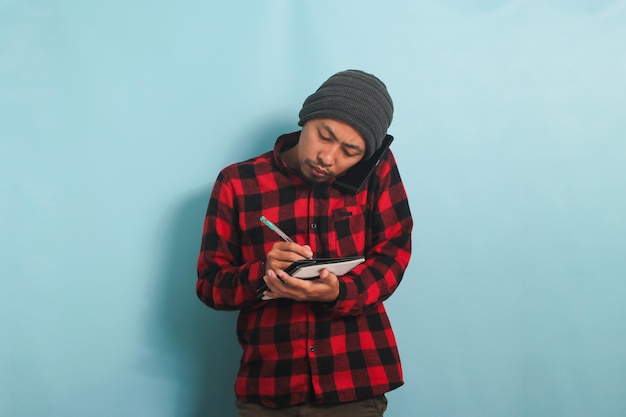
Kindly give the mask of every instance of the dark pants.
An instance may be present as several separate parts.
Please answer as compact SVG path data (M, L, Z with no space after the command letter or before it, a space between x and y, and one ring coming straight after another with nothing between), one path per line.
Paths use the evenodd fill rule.
M278 409L268 408L258 404L237 401L238 417L353 417L382 417L387 407L387 400L384 394L370 399L344 403L328 405L323 405L312 403L307 403Z

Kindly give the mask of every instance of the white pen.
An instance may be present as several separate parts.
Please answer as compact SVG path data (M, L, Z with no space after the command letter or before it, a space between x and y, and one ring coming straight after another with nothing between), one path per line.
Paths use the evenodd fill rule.
M293 240L274 224L268 220L265 216L260 216L260 221L264 224L270 229L279 235L284 241L289 242L293 242Z

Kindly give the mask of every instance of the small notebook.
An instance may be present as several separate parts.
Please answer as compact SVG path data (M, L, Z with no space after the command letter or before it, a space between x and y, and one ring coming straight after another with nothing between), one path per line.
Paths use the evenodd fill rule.
M321 258L305 259L293 262L283 271L294 277L307 280L318 278L321 270L325 268L337 276L344 275L358 265L364 262L365 258L361 256L354 256L350 257L330 258ZM263 292L269 290L265 284L257 290L258 297L262 299L268 299L263 296Z
M294 277L305 279L310 279L317 278L322 269L326 268L331 272L338 276L344 275L358 265L364 262L365 258L360 256L356 256L352 257L332 258L317 258L300 260L294 262L285 269L285 272Z

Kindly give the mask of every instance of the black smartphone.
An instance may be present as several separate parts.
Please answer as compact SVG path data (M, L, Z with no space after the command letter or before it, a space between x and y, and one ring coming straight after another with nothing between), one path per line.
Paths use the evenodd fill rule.
M333 186L339 190L353 194L356 194L360 192L366 183L370 176L386 153L394 138L390 135L386 135L380 148L368 159L359 162L351 168L343 175L339 177L333 182Z

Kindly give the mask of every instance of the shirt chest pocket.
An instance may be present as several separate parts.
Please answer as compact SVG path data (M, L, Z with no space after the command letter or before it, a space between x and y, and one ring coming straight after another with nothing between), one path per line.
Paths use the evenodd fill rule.
M367 220L368 214L367 206L361 205L355 205L333 210L329 224L329 248L334 256L344 256L363 255L365 249Z

